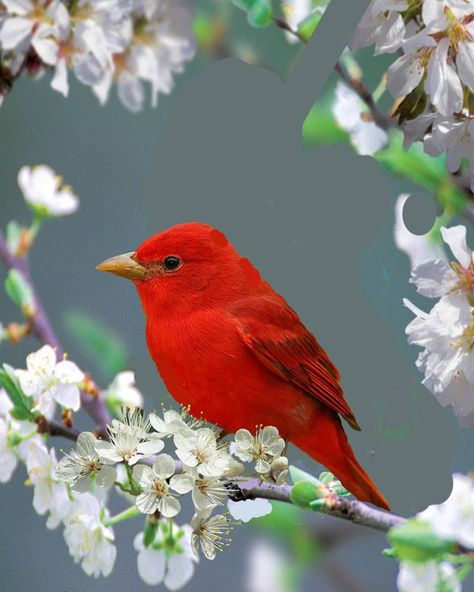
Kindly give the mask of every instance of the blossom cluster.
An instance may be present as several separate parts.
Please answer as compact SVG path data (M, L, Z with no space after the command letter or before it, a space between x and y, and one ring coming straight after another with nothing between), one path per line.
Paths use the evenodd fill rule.
M425 312L405 298L404 303L414 313L415 317L406 328L409 343L423 347L415 364L424 375L422 383L434 394L443 405L451 404L462 425L470 425L474 423L474 266L473 251L467 246L465 226L460 225L449 228L441 227L441 235L445 244L449 246L455 261L450 263L442 253L421 262L412 269L410 281L415 284L418 292L426 297L437 299L436 303L429 312Z
M143 108L145 97L144 82L150 84L152 106L156 105L159 93L169 94L173 86L173 75L182 71L184 64L195 55L195 42L192 30L192 8L189 0L76 0L69 2L58 0L1 0L0 5L0 57L3 76L14 80L24 69L38 77L48 70L53 70L51 87L65 96L69 93L68 73L72 72L76 79L91 88L102 104L107 100L111 86L115 82L120 101L133 112Z
M230 513L235 519L245 521L271 512L271 504L265 500L232 501L239 481L246 482L253 478L278 484L287 483L288 461L284 454L285 443L274 426L258 427L254 434L245 429L238 430L231 442L224 441L216 430L193 418L184 410L180 412L171 409L146 415L141 408L144 399L135 385L133 372L120 372L106 389L98 394L112 408L122 405L119 415L99 434L84 432L78 434L74 447L59 460L48 436L59 406L64 421L71 424L73 415L81 406L81 391L87 388L89 378L75 363L66 358L58 360L52 346L46 345L27 356L26 369L14 369L5 365L0 376L0 449L0 483L10 480L19 462L24 462L28 475L27 483L34 488L33 505L38 514L47 515L47 527L53 529L62 525L65 541L74 560L91 576L108 576L112 571L116 556L113 525L123 519L144 516L144 530L136 535L133 545L137 553L137 567L141 578L151 586L162 582L171 590L179 588L191 578L200 552L211 561L228 544L231 527ZM119 493L128 502L128 507L116 516L111 516L107 506L112 491ZM195 511L189 523L179 525L174 521L182 511L182 502L186 494ZM245 476L242 462L251 464L252 468ZM229 512L220 511L227 503Z
M474 80L474 1L468 0L372 0L350 43L352 50L374 44L376 54L389 53L399 55L387 71L387 88L396 99L396 108L394 112L403 126L406 146L417 140L423 140L425 152L435 157L446 153L448 170L453 173L461 170L463 158L468 161L470 175L474 178L474 127L472 119L474 114L473 98Z

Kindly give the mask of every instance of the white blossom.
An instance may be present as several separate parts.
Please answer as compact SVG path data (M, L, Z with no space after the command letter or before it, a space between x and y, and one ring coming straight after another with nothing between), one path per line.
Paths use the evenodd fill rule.
M55 39L57 32L57 22L65 8L63 3L58 0L6 0L3 2L8 12L0 27L0 46L7 51L12 50L17 58L16 63L19 64L24 58L31 45L42 61L48 65L55 65L58 54L58 45Z
M65 484L57 480L55 474L57 462L54 448L49 450L40 439L33 439L27 443L26 461L26 465L30 481L34 488L33 507L38 514L43 515L49 511L49 514L46 526L51 529L56 528L69 512L71 504Z
M211 506L223 505L224 501L227 499L228 491L223 481L216 477L206 477L199 474L195 469L191 469L187 474L193 479L192 498L196 510L204 511Z
M437 258L426 261L414 268L411 275L410 281L415 284L419 293L430 298L438 298L453 293L460 292L468 295L474 294L474 271L473 252L467 247L466 236L466 227L461 225L449 228L441 227L441 234L444 241L449 247L457 262L450 266L444 258Z
M24 166L20 169L18 176L18 183L26 201L36 210L42 215L59 216L66 215L74 213L79 208L79 200L73 193L71 188L62 184L62 179L49 167L45 165L39 165L34 167Z
M339 81L336 87L335 94L335 100L332 108L335 119L341 128L349 133L351 141L359 154L364 155L371 155L384 147L388 141L387 133L379 127L370 119L370 115L367 108L355 92L344 83Z
M9 411L14 407L4 389L0 389L0 483L5 483L10 480L16 467L18 462L14 447L11 442L12 429L12 420L9 415Z
M177 515L181 509L181 505L179 501L172 492L180 494L188 493L193 488L193 480L189 475L183 474L174 474L176 470L175 462L171 456L167 454L161 454L156 459L152 467L141 464L135 466L133 470L133 478L139 483L142 488L142 492L136 497L136 504L139 510L146 514L152 514L158 511L165 517L171 518Z
M245 462L255 462L255 471L262 474L269 473L271 469L271 463L275 458L280 457L285 447L285 442L279 435L278 429L270 425L257 430L255 437L247 429L240 429L235 434L235 446L232 450L236 456Z
M216 553L223 550L230 542L228 536L230 532L231 528L229 520L226 516L222 514L211 516L209 509L203 512L199 512L194 515L191 522L192 533L192 545L195 553L197 556L200 548L206 558L210 560L215 559Z
M148 419L144 418L142 411L138 408L124 411L123 422L114 419L111 424L107 429L110 441L100 440L95 441L95 446L100 458L106 463L112 463L125 462L132 466L143 458L160 452L164 446L162 441L156 433L149 433L150 425Z
M423 383L433 394L438 394L445 390L459 372L463 372L469 383L474 385L474 351L472 347L474 340L474 324L471 307L465 298L460 294L443 297L428 314L424 312L405 299L403 303L417 316L407 327L408 342L424 348L417 361L417 366L425 375Z
M403 19L400 13L406 10L408 6L408 0L372 0L369 5L352 38L349 45L352 49L357 49L375 44L375 53L395 52L401 45L405 36L405 27Z
M88 490L93 481L102 487L107 487L112 485L116 478L116 470L112 467L101 462L95 447L96 438L91 432L83 432L78 437L75 449L71 451L60 460L56 469L56 477L71 486L72 491L79 493L83 493Z
M406 561L401 561L397 579L397 587L399 592L433 592L437 591L450 592L461 592L461 585L456 576L455 568L449 562L443 561L440 563L433 561L429 561L425 563L418 563Z
M131 371L124 371L119 373L118 373L103 394L106 401L113 406L118 405L130 408L143 407L143 395L138 389L135 384L135 374Z
M113 529L103 524L108 515L107 511L100 503L96 497L89 493L85 493L76 498L70 512L64 521L64 537L72 557L76 563L80 563L84 571L89 575L95 577L110 575L116 558L116 549L113 543L114 539Z
M175 436L176 434L180 434L185 437L192 435L192 428L195 422L191 418L188 422L184 411L180 413L179 411L172 409L164 411L162 417L154 413L150 414L149 419L152 426L158 433L160 436L165 437Z
M107 100L111 84L115 78L119 98L126 107L135 112L143 108L145 97L143 82L149 82L151 86L151 98L152 106L156 106L159 93L169 94L173 87L173 74L182 72L184 63L193 58L195 51L195 42L192 30L192 9L189 0L158 0L152 3L141 0L134 3L132 14L134 24L131 42L123 53L115 57L114 63L103 80L94 87L99 100L103 103Z
M209 477L219 477L229 468L229 456L225 449L225 445L217 443L216 434L212 429L206 428L200 428L189 436L184 436L180 433L176 434L174 440L176 448L176 453L179 459L188 467L195 468L201 475Z
M446 501L438 505L432 505L422 512L417 515L417 518L430 524L431 529L440 537L449 541L454 541L469 549L474 549L474 481L472 477L456 473L453 476L453 489Z
M166 537L163 533L163 528L158 528L153 542L148 548L144 545L142 532L138 533L134 540L134 547L137 552L137 567L140 578L148 585L157 586L163 583L168 590L173 591L181 589L192 579L194 572L194 564L197 560L191 546L192 531L189 525L180 526L171 522L171 533L167 532Z
M247 561L248 567L246 571L247 575L246 580L246 590L249 592L288 592L285 575L291 572L292 567L286 554L280 549L264 540L259 540L251 545L247 553Z
M312 0L283 0L282 5L282 11L284 15L286 23L288 24L292 31L297 31L299 24L313 12ZM294 34L288 31L284 33L288 42L293 44L298 42L298 37Z

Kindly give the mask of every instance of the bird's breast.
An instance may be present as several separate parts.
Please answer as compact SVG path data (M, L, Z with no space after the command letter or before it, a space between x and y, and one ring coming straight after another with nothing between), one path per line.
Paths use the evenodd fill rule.
M181 319L169 319L165 321L147 321L147 340L149 349L159 372L170 394L182 405L189 406L193 416L200 416L232 433L243 426L253 430L257 424L276 425L282 430L281 417L288 417L288 408L300 418L305 412L297 407L309 405L308 396L299 397L298 392L264 367L247 347L241 338L232 319L219 311L206 311Z

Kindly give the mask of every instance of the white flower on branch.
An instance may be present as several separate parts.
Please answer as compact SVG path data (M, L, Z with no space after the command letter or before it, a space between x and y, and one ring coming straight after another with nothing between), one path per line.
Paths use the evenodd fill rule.
M407 327L408 342L424 348L417 359L417 367L425 376L422 382L437 397L446 391L450 385L456 386L462 375L471 386L471 393L458 412L462 417L468 415L474 410L474 395L472 387L474 383L474 318L472 314L472 309L467 300L460 294L443 297L428 314L424 312L405 299L403 303L417 316ZM441 397L441 402L447 402Z
M143 407L143 395L138 389L135 384L135 374L131 371L124 371L117 374L109 386L104 392L103 395L107 403L112 406L121 406L130 408Z
M368 7L353 36L349 44L352 49L357 49L375 44L375 53L395 52L401 45L405 36L405 27L401 12L405 11L408 7L408 0L372 0Z
M221 514L213 516L210 515L211 509L203 512L199 512L194 515L191 522L192 533L192 545L195 553L197 556L200 548L206 558L210 560L215 559L216 553L223 550L230 542L229 535L231 530L231 526L229 520L225 515Z
M180 433L176 434L174 439L176 448L176 453L178 457L187 467L194 468L202 475L208 477L217 477L222 476L229 466L229 456L226 450L226 444L218 444L215 432L209 428L200 428L189 436L184 436Z
M177 515L181 509L181 505L179 501L171 491L181 494L190 492L193 487L193 480L188 474L182 474L178 475L174 474L176 470L175 462L171 456L167 454L161 454L156 459L152 467L140 464L135 466L133 470L133 478L139 483L142 488L142 492L136 497L136 504L139 510L146 514L152 514L158 511L165 517L171 518Z
M455 473L453 476L453 489L446 501L438 505L432 505L422 512L417 515L419 519L429 523L433 531L440 537L446 540L456 542L469 549L474 549L474 481L472 476Z
M271 426L267 426L259 429L254 437L247 429L240 429L235 434L235 446L233 451L236 456L245 462L255 462L255 469L257 473L264 474L269 473L271 469L271 464L274 459L280 457L285 447L285 443L284 439L280 437L277 428Z
M372 155L386 145L388 141L387 133L379 127L370 118L370 114L367 108L355 92L344 83L339 81L336 87L335 94L335 100L332 108L334 116L339 126L344 130L348 132L352 143L357 152L362 155Z
M27 370L15 370L22 389L26 395L32 397L34 401L33 411L38 411L49 419L53 416L55 405L57 403L76 412L80 407L80 397L79 384L84 380L84 374L74 363L68 360L57 362L55 350L50 345L45 345L39 350L28 355L26 360Z
M49 167L45 165L39 165L33 167L25 166L20 169L18 176L18 183L26 201L29 205L41 215L58 216L66 215L74 213L79 208L79 200L72 192L71 188L62 184L62 179Z
M162 437L168 437L180 434L185 437L191 435L193 426L196 422L192 419L186 420L185 411L181 412L173 409L163 411L163 417L151 412L149 419L152 426Z
M153 543L146 548L143 541L143 532L138 533L134 540L134 547L137 552L137 567L140 578L148 585L157 586L162 583L168 590L173 591L183 588L192 578L194 574L194 565L197 560L191 546L192 531L189 525L179 526L171 522L169 527L164 525L158 528Z
M145 97L143 82L149 82L151 86L151 98L152 106L156 106L159 93L169 94L173 87L173 74L182 72L184 63L195 56L195 42L192 30L192 9L188 0L158 0L154 2L139 0L134 3L132 14L133 30L130 43L124 52L114 55L114 63L105 76L95 87L96 94L102 104L107 100L112 82L116 81L118 95L122 103L133 112L143 109Z
M113 543L114 539L114 534L112 529L104 524L108 516L108 512L92 494L84 493L75 500L70 512L64 521L64 537L72 557L76 563L81 563L82 568L88 575L96 577L110 575L114 565L116 556L116 549Z
M439 563L434 561L429 561L425 563L416 563L402 560L397 578L397 587L399 592L433 592L439 590L445 592L461 592L462 587L456 576L456 572L454 567L449 562L443 561Z
M36 512L41 515L49 512L49 514L46 526L51 529L56 528L65 518L70 510L71 502L65 484L55 478L57 463L54 449L48 450L44 443L39 439L33 439L27 443L26 464L30 482L34 487L33 506Z
M0 28L0 45L4 50L13 52L16 58L13 63L19 66L31 45L44 63L48 65L55 65L58 54L58 45L55 38L58 32L57 27L65 9L64 4L58 0L4 0L3 3L7 10L7 15ZM13 74L18 67L13 66Z
M314 11L312 4L312 0L283 0L282 5L282 10L286 23L288 24L292 31L297 31L300 24L306 18ZM289 43L293 44L298 42L298 37L294 34L286 30L285 37ZM325 7L319 7L319 12L323 12Z
M71 485L72 492L83 493L88 490L92 481L101 487L108 487L112 485L116 479L117 474L115 469L109 465L102 463L96 450L95 445L97 441L96 437L90 432L83 432L78 436L76 447L60 460L56 469L56 474L57 478Z
M187 473L193 478L192 498L196 510L204 511L209 507L214 507L223 504L228 495L228 490L223 482L219 479L215 477L205 477L200 475L196 470L192 469Z
M444 241L450 248L457 261L450 266L444 258L438 258L427 261L415 267L412 271L410 282L415 284L419 293L430 298L435 298L459 292L468 296L474 296L474 264L472 251L468 248L466 240L466 226L459 225L451 228L441 227L441 234Z
M109 441L101 440L96 440L95 445L96 449L101 459L107 464L123 462L133 465L143 458L153 455L161 451L164 446L163 441L159 438L158 434L153 433L149 433L150 425L148 418L144 417L143 412L138 408L131 410L124 410L123 421L113 420L111 425L106 428L109 436Z
M13 405L10 400L6 392L0 388L0 483L7 483L11 478L18 463L17 455L15 453L15 426L18 424L10 417L9 412L13 409Z

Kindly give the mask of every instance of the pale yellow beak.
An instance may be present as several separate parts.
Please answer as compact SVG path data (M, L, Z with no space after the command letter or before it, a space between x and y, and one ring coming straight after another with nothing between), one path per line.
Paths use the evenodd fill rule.
M149 270L140 264L133 258L134 252L127 253L112 257L97 265L96 269L102 271L107 272L132 280L142 280L146 278Z

